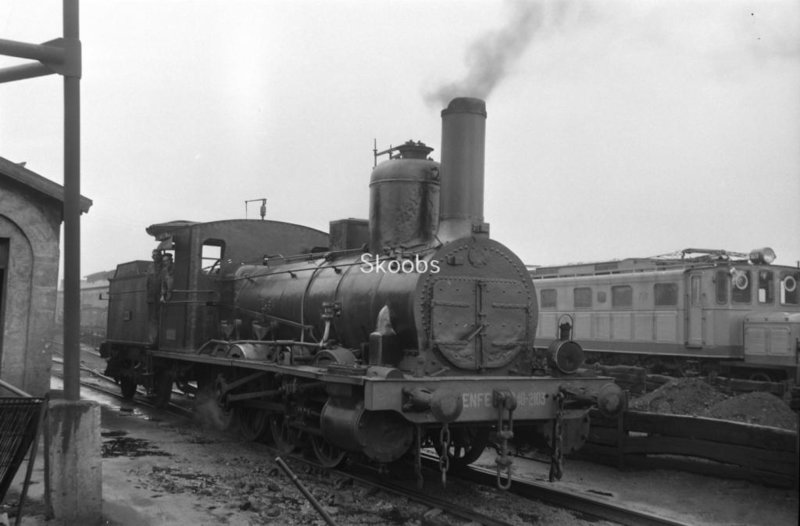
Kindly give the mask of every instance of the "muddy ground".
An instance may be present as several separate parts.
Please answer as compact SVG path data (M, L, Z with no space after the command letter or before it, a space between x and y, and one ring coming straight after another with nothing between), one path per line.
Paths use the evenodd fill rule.
M217 432L204 422L155 413L99 395L92 395L102 406L104 524L111 526L144 525L204 526L209 525L324 525L324 521L275 462L275 452L263 444L246 442L234 434ZM795 525L798 517L798 496L795 490L770 488L743 481L732 481L666 470L625 472L576 460L567 460L563 479L553 484L659 514L693 525ZM467 523L447 514L365 486L345 476L310 469L301 463L289 461L291 469L338 525L395 525L413 526ZM756 393L734 397L719 393L700 380L682 380L663 386L633 402L632 407L661 412L710 416L796 429L797 417L776 396ZM425 488L431 495L448 496L478 506L481 512L515 524L568 525L607 525L563 510L520 499L495 489L459 484L452 478L443 489L437 473L427 475ZM43 498L43 465L39 454L22 524L55 526L56 522L45 520ZM547 480L548 465L516 459L515 475L540 481ZM24 473L22 468L1 512L13 513ZM486 467L494 466L495 451L488 451L476 462Z
M244 442L235 435L218 432L198 421L166 416L98 397L102 404L104 524L111 526L144 525L204 526L209 525L323 525L324 521L275 463L275 452L260 443ZM797 492L765 487L741 481L731 481L669 471L624 472L611 468L571 460L566 462L564 480L553 484L578 492L584 492L646 511L656 512L691 525L793 525L797 523ZM365 487L347 477L310 469L301 463L289 461L291 468L338 525L414 525L467 524L462 520L393 495ZM444 490L436 473L427 475L425 488L431 495L448 496L477 506L482 512L515 524L568 525L606 525L564 510L525 501L495 489L459 484L451 479ZM43 517L42 470L38 462L23 525L55 525ZM515 462L515 475L546 481L548 465L520 460ZM488 450L477 464L493 467L495 453ZM16 502L13 492L5 504Z
M104 524L109 526L146 525L204 526L209 525L275 525L292 526L325 524L318 513L275 462L275 452L263 444L243 441L235 435L213 430L199 422L180 418L155 416L144 410L127 406L102 405ZM420 525L469 524L442 511L412 502L405 498L368 487L347 477L311 468L301 462L287 459L290 468L338 525ZM425 481L430 496L450 496L471 504L480 503L480 511L495 517L503 517L513 524L601 525L608 523L585 520L565 510L528 502L496 489L460 484L451 479L443 489L436 472ZM42 496L42 468L38 462L23 524L55 526L56 522L45 520ZM12 505L18 496L16 488L8 500ZM389 474L390 479L407 475Z

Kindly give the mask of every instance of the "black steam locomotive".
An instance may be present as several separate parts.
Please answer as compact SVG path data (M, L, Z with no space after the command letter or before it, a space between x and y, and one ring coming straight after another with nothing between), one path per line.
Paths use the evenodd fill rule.
M415 458L419 476L419 451L432 445L439 453L443 471L453 462L465 464L476 460L492 437L498 445L498 484L508 487L510 468L507 445L513 436L546 449L552 455L553 477L560 476L560 455L580 447L588 432L588 407L596 406L613 415L624 407L624 395L608 378L594 377L580 369L583 353L573 341L553 341L547 353L534 351L538 314L536 292L526 267L512 251L490 238L488 224L483 222L483 169L486 110L483 100L458 97L442 113L442 164L428 159L431 148L414 141L386 151L390 158L375 167L370 180L370 221L349 219L330 222L330 234L299 225L267 220L233 220L200 223L181 221L152 225L147 230L159 243L151 261L135 261L119 265L110 285L108 336L100 351L108 360L107 374L118 379L124 395L133 396L141 384L161 403L167 402L173 385L213 401L226 424L235 423L251 440L270 436L283 452L308 443L323 464L334 467L350 452L380 463L391 463L405 456Z

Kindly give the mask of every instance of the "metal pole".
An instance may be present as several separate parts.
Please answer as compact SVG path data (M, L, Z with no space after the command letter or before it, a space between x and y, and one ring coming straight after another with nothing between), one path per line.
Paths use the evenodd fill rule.
M0 379L0 388L4 388L18 396L27 398L31 398L33 396L24 391Z
M64 75L64 268L64 325L63 329L64 357L64 395L67 400L80 400L80 344L79 340L80 320L80 120L80 75ZM79 0L63 0L63 30L65 39L79 42Z
M64 62L65 58L64 49L55 44L58 40L43 44L33 44L5 39L0 39L0 47L3 51L3 54L20 58L25 58L37 60L43 62L48 62L60 64Z
M313 495L304 487L299 479L292 471L282 458L276 456L275 461L291 480L295 485L308 500L309 502L329 526L336 526L335 522L319 503Z
M55 73L49 67L39 62L26 64L4 68L0 71L0 83L3 83L49 75Z

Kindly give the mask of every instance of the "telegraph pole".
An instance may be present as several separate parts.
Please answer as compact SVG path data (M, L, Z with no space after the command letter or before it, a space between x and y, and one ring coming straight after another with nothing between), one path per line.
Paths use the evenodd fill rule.
M80 225L80 69L81 53L79 35L79 19L78 0L64 0L63 27L65 41L72 43L78 66L76 75L64 75L64 229L65 245L64 268L65 275L64 292L64 391L66 400L80 400L80 248L81 244Z

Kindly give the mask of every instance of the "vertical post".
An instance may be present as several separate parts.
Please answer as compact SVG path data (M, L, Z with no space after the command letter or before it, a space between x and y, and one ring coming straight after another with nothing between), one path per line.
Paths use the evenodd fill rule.
M625 411L621 411L617 417L617 468L622 470L625 466L625 450L627 434L624 423Z
M33 45L0 39L0 53L37 60L41 63L0 69L0 83L45 75L49 70L64 76L64 198L63 203L64 243L64 393L66 400L51 400L47 423L45 469L45 501L48 513L64 524L98 524L102 514L102 460L100 456L100 408L98 402L80 401L80 349L79 345L80 307L80 104L81 48L79 37L79 0L62 0L64 37L43 45Z
M80 360L80 344L79 340L80 322L80 123L80 76L64 75L64 262L64 326L63 330L64 356L64 395L67 400L79 400ZM79 42L79 11L78 0L63 0L63 24L64 38L68 41Z

